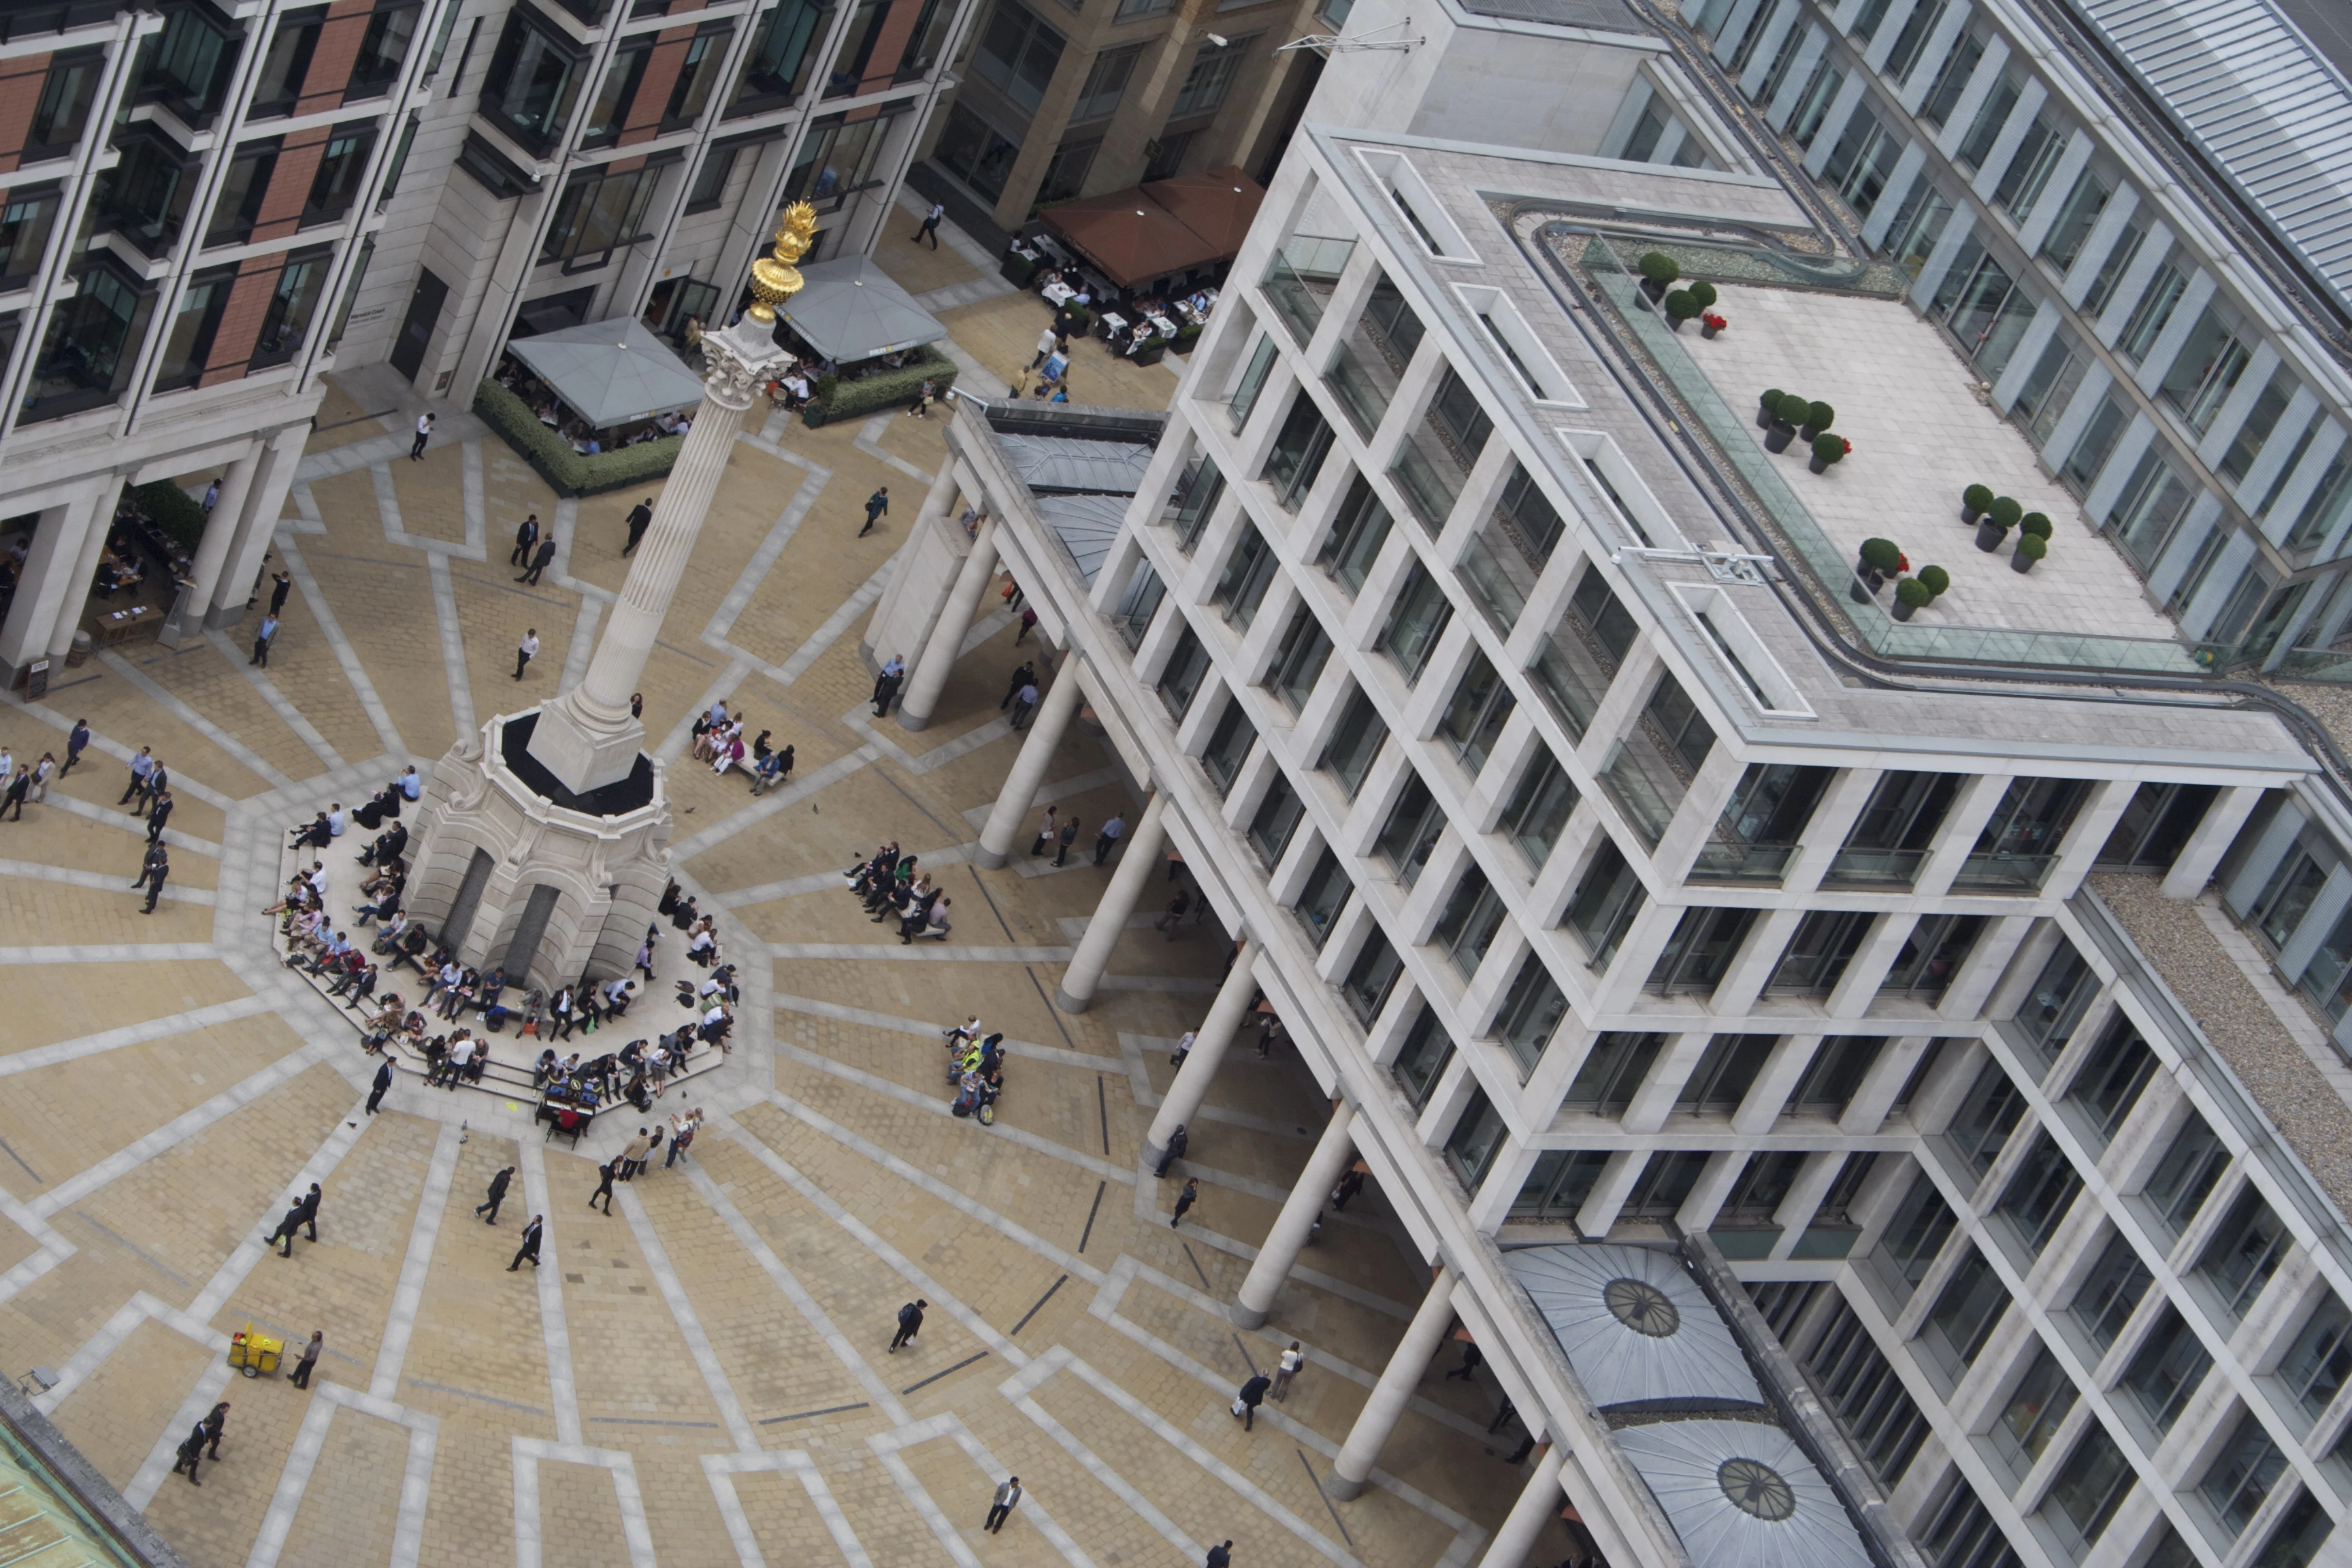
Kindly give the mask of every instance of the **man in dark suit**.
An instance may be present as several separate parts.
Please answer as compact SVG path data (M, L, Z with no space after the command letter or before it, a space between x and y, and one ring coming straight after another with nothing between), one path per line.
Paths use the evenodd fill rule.
M524 567L528 566L532 547L538 541L540 527L535 512L528 516L517 530L515 546L510 553L509 563Z
M627 540L621 553L625 556L631 554L641 541L653 518L651 498L647 497L627 515Z
M367 1114L377 1114L383 1098L388 1091L394 1081L394 1068L388 1058L379 1066L365 1108Z
M166 789L156 795L148 817L148 842L153 843L159 840L173 810L173 798Z
M515 1168L507 1166L497 1173L489 1184L486 1204L478 1206L475 1212L479 1216L487 1209L486 1223L495 1226L497 1214L509 1185Z
M540 542L528 568L516 581L535 585L540 583L541 574L553 561L557 549L557 542L550 536Z
M539 1267L541 1239L543 1227L543 1216L535 1214L529 1222L523 1234L521 1245L507 1271L516 1271L526 1258L532 1262L535 1269Z
M272 1239L283 1239L284 1245L283 1257L290 1258L295 1233L307 1227L308 1240L317 1243L316 1223L321 1194L319 1184L313 1183L306 1193L298 1197Z

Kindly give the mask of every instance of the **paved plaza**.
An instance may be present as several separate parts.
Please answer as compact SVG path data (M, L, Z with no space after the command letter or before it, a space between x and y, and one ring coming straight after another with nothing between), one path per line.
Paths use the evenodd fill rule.
M746 990L734 1056L658 1104L699 1103L711 1120L686 1159L622 1187L610 1218L585 1204L636 1119L607 1115L576 1150L543 1141L522 1102L402 1079L375 1117L362 1112L373 1068L348 1016L273 959L269 918L287 828L333 801L356 805L411 761L425 768L487 718L551 699L579 679L624 574L625 516L641 491L561 502L469 414L448 408L423 460L409 462L405 389L379 372L342 378L321 414L277 543L296 584L266 670L234 630L172 650L139 642L61 672L43 701L0 704L0 742L36 758L85 716L98 737L80 766L0 832L6 1022L0 1029L0 1370L61 1374L38 1404L198 1568L349 1564L1189 1564L1231 1537L1235 1564L1469 1565L1526 1480L1491 1383L1426 1378L1361 1500L1333 1505L1317 1488L1427 1282L1376 1191L1327 1224L1261 1331L1236 1332L1223 1313L1327 1113L1296 1059L1237 1049L1171 1180L1139 1165L1174 1037L1200 1020L1227 953L1214 918L1171 941L1134 921L1091 1012L1065 1017L1047 1003L1108 875L1087 855L978 871L967 854L1019 744L999 709L1018 626L991 594L929 730L873 720L857 641L944 447L939 426L896 415L812 431L754 409L643 679L648 743L667 764L677 875L719 920ZM910 289L960 291L947 319L971 369L1009 379L1046 315L1035 299L996 292L971 257L926 250ZM941 873L956 921L951 942L902 947L842 889L840 868L892 837ZM792 784L759 799L686 755L691 715L721 696L797 755ZM1005 1099L993 1129L950 1117L940 1030L974 1011L1012 1042ZM116 800L142 744L172 769L171 882L152 915L133 890L144 829ZM1074 726L1045 793L1092 826L1131 804L1105 746ZM226 1335L251 1324L296 1343L322 1328L327 1347L310 1391L230 1374ZM1291 1397L1249 1434L1226 1414L1235 1386L1297 1338L1308 1361ZM1076 360L1087 401L1164 405L1177 369L1121 366L1089 343ZM218 1398L232 1400L226 1441L197 1488L169 1472L179 1438ZM281 1260L264 1247L290 1194L322 1185L319 1239ZM518 584L507 552L531 511L559 544L543 584ZM992 1488L1015 1471L1027 1494L1001 1536L980 1531ZM543 1268L507 1268L531 1215L548 1215ZM672 1027L683 1015L660 993L636 1005L630 1037ZM931 1303L917 1343L886 1354L901 1302ZM520 1168L495 1229L474 1215L494 1172ZM1205 1194L1178 1230L1166 1216L1185 1174ZM864 498L887 484L891 514L858 539ZM512 650L530 626L542 652L518 682ZM1530 1562L1567 1552L1556 1526Z

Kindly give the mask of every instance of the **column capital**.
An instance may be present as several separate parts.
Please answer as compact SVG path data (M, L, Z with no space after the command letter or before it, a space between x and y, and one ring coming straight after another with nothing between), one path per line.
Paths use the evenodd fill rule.
M786 357L772 338L772 331L747 314L732 327L718 333L706 333L700 342L706 361L705 394L713 403L739 414L750 408L759 389L775 365Z

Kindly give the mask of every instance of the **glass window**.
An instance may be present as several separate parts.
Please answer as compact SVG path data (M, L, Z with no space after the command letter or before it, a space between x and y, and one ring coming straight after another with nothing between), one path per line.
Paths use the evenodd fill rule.
M1170 112L1171 119L1215 110L1223 100L1243 62L1246 39L1229 44L1218 39L1201 43Z
M784 0L763 14L727 111L730 117L791 104L805 90L820 26L835 14L831 6L821 7L813 0Z
M2242 1320L2294 1243L2284 1225L2249 1182L2196 1263L2195 1269L2215 1288L2226 1310Z
M1772 973L1766 990L1771 994L1827 997L1833 990L1878 916L1873 911L1843 910L1814 910L1803 916Z
M532 153L550 153L562 135L579 97L587 61L568 41L562 41L527 22L528 7L512 11L488 75L480 110Z
M1937 190L1931 175L1923 171L1918 174L1887 229L1883 251L1916 282L1941 239L1955 209L1951 201Z
M1280 569L1274 549L1255 526L1244 521L1223 570L1212 592L1212 603L1224 605L1226 621L1246 629Z
M1929 1429L1927 1422L1889 1363L1851 1307L1841 1304L1830 1324L1803 1360L1841 1425L1881 1483L1892 1486L1916 1455ZM1952 1559L1939 1559L1937 1568L1960 1568ZM1976 1565L1970 1559L1970 1568L1995 1568L1990 1564Z
M1515 696L1483 654L1475 653L1439 720L1437 735L1450 743L1465 768L1475 778L1483 769L1517 700Z
M16 288L38 271L60 205L61 187L54 184L35 187L16 187L0 195L0 287Z
M1136 45L1105 51L1095 57L1070 117L1073 122L1110 116L1117 109L1128 87L1143 46Z
M1980 833L1959 881L1973 887L2004 879L2031 879L2032 885L2038 886L2089 789L2083 780L2020 778L2012 780Z
M2051 1521L2062 1538L2081 1542L2084 1548L2099 1539L2132 1485L2136 1475L2124 1454L2104 1426L2094 1421L2083 1435L2056 1478L2039 1513Z
M1280 861L1304 808L1288 782L1278 773L1270 784L1250 823L1246 837L1263 863L1270 868Z
M698 33L688 45L664 109L660 128L666 132L691 125L701 117L716 88L731 37L731 24Z
M2150 279L2115 344L2118 352L2136 364L2143 360L2163 332L2187 288L2188 279L2177 257L2168 258Z
M1960 100L1984 53L1984 40L1973 32L1964 34L1957 47L1944 59L1918 112L1918 118L1927 125L1942 128Z
M2068 1092L2071 1099L2084 1110L2103 1139L2111 1140L2129 1115L2160 1064L2126 1016L2118 1012L2075 1074Z
M2055 1142L2045 1132L2038 1132L2013 1171L1995 1207L2013 1222L2030 1251L2037 1256L2045 1248L2084 1183Z
M2265 384L2222 456L2220 471L2233 481L2242 481L2267 443L2298 388L2294 378L2283 371L2274 374Z
M2161 442L2155 442L2137 463L2105 527L2143 574L2153 568L2196 493L2166 459Z
M2233 1433L2209 1468L2199 1489L2233 1535L2242 1532L2287 1469L2286 1459L2254 1413L2242 1414Z
M51 58L25 140L20 161L24 164L68 155L79 141L105 69L104 51L93 48L65 51Z
M2239 338L2232 324L2221 311L2209 305L2195 323L2160 383L2158 393L2199 435L2204 434L2238 383L2251 359L2251 351Z
M1696 907L1685 910L1645 984L1648 991L1666 995L1710 994L1727 971L1758 916L1754 910Z
M1503 902L1481 870L1474 866L1464 873L1436 921L1433 940L1444 952L1465 979L1475 975L1502 925L1506 913Z
M1388 731L1370 696L1359 688L1341 714L1318 765L1332 774L1349 798L1354 798L1381 750Z
M205 243L208 247L241 243L251 234L267 193L278 153L278 142L274 138L263 142L240 144L219 187Z
M994 129L961 102L950 106L947 121L934 147L933 160L992 203L1001 197L1013 164L1020 151L1019 143Z
M2078 1392L2061 1365L2045 1348L2040 1349L1996 1422L1992 1433L1994 1443L2021 1475L2043 1455L2050 1441L2077 1402Z
M1905 1297L1924 1279L1957 1225L1956 1216L1926 1171L1919 1171L1888 1225L1879 1249L1894 1279L1900 1282Z
M1587 868L1564 923L1584 944L1592 968L1606 968L1645 900L1645 889L1612 840L1603 838Z
M1938 1352L1948 1373L1957 1378L1971 1363L1990 1339L2010 1299L2008 1288L1979 1250L1966 1244L1963 1254L1928 1312L1921 1329L1921 1342Z
M1318 476L1332 444L1332 431L1311 399L1303 390L1297 394L1269 453L1262 479L1274 489L1277 501L1284 509L1295 511Z
M2159 1434L2168 1432L2211 1364L2211 1357L2179 1312L2168 1302L2121 1382L2135 1394Z
M1697 877L1777 881L1796 849L1798 840L1832 774L1831 769L1759 763L1748 766L1699 855L1692 874Z
M708 151L698 169L688 195L686 210L689 214L715 210L721 203L742 147L714 146Z
M2087 169L2078 176L2064 203L2043 238L2039 254L2063 275L2071 270L2113 194L2106 182L2097 172Z
M840 48L830 69L824 96L829 99L851 96L862 91L882 27L892 16L893 7L888 0L858 0L845 30Z
M2128 1238L2118 1232L2111 1237L2100 1257L2075 1294L2071 1310L2094 1343L2103 1352L2113 1344L2137 1310L2152 1281L2152 1274Z
M2147 231L2136 219L2127 219L2107 249L2089 289L2085 290L2081 313L2084 320L2095 320L2104 314L2120 282L2130 268L2145 241Z
M1225 490L1224 479L1213 458L1204 453L1182 476L1171 502L1180 549L1190 554Z
M1474 1089L1445 1143L1445 1152L1466 1185L1475 1190L1484 1179L1507 1138L1508 1129L1482 1089Z
M1949 0L1918 0L1908 12L1885 58L1883 71L1887 79L1898 82L1906 81L1947 10Z
M1430 573L1417 559L1400 587L1388 620L1374 645L1395 663L1409 683L1416 681L1451 618L1453 605Z
M1539 869L1546 862L1580 797L1575 785L1549 752L1538 750L1533 762L1524 771L1496 827L1518 846L1531 866Z
M1237 697L1229 701L1202 756L1202 766L1216 785L1221 795L1227 794L1256 740L1256 731Z
M2303 506L2285 540L2285 548L2301 552L2321 545L2334 530L2347 498L2352 496L2352 443L2339 449Z
M2315 1419L2327 1409L2352 1373L2352 1316L2334 1292L2327 1290L2279 1365L2278 1373L2290 1394Z
M2011 407L2011 416L2021 424L2037 447L2045 447L2084 379L2091 358L2068 329L2062 325L2044 347Z
M2066 146L2066 138L2047 119L2037 113L2022 137L1997 184L1994 196L1995 205L2008 210L2018 224L2024 224L2041 197Z
M1417 775L1409 775L1373 846L1408 888L1415 884L1445 825L1444 814Z
M266 311L251 363L254 369L288 363L306 343L316 322L319 305L332 255L331 247L323 247L289 255L279 274Z
M1434 1009L1424 1004L1419 1010L1391 1069L1414 1109L1424 1107L1455 1051L1454 1043L1440 1020Z
M998 0L971 59L976 73L1024 111L1036 111L1065 49L1065 37L1015 0Z
M1355 475L1318 553L1318 563L1352 594L1360 592L1389 533L1393 519L1362 474Z
M146 335L154 293L100 262L82 273L77 295L54 306L25 397L23 421L29 423L75 413L114 401L127 384L129 373Z
M2077 495L2084 494L2096 480L2129 421L2126 407L2111 394L2104 395L2060 471L2059 479Z
M1843 1115L1887 1043L1884 1036L1843 1036L1825 1037L1819 1043L1783 1110L1786 1114L1807 1114L1835 1118Z
M1605 1152L1550 1150L1541 1153L1508 1215L1511 1219L1573 1221L1604 1172L1610 1156Z
M1727 1114L1738 1110L1780 1037L1764 1035L1719 1034L1713 1037L1677 1097L1677 1108L1695 1114Z
M1621 1213L1630 1218L1667 1218L1678 1212L1703 1173L1709 1155L1704 1151L1662 1152L1652 1154L1631 1189Z
M1307 928L1307 937L1320 948L1331 934L1331 921L1335 922L1355 888L1339 861L1339 856L1326 848L1307 877L1307 884L1298 895L1298 923Z
M2317 1557L2333 1531L2333 1521L2315 1497L2305 1491L2282 1512L2281 1521L2261 1550L2249 1562L2246 1568L2307 1568Z
M1210 657L1189 625L1185 626L1155 685L1172 719L1181 720L1206 678L1210 668Z
M373 126L362 124L335 131L330 137L315 174L299 223L304 227L340 221L355 200L376 135Z
M959 8L949 0L925 0L900 58L893 80L900 84L928 76L937 63Z
M1313 612L1303 605L1297 610L1269 668L1268 682L1294 714L1303 710L1332 651L1332 644Z
M542 243L541 260L562 260L569 271L604 264L614 250L632 245L647 237L644 220L661 170L646 166L626 173L608 174L599 166L575 174L559 199L556 213Z
M1528 953L1504 1000L1494 1025L1495 1033L1514 1056L1525 1072L1532 1072L1568 1009L1567 998L1536 953Z
M1380 1014L1402 971L1402 962L1384 932L1375 928L1363 944L1340 984L1340 991L1360 1022L1368 1025Z
M2273 948L2284 948L2307 915L2326 880L2326 873L2309 854L2299 850L2287 858L2253 904L2261 932Z
M422 8L418 4L381 5L372 14L351 74L347 100L358 100L387 88L397 79L413 43Z
M236 269L233 267L195 275L185 288L167 331L154 386L157 393L194 385L205 371L212 345L236 279Z
M1958 1152L1979 1179L1987 1173L2023 1114L2026 1101L1997 1059L1986 1062L1947 1131Z
M1906 939L1878 993L1931 1004L1939 1002L1988 923L1983 916L1930 915L1921 917Z
M1825 881L1910 885L1924 865L1937 831L1961 783L1960 775L1904 772L1884 773L1825 877Z
M2100 987L2097 975L2063 936L2014 1016L2021 1037L2049 1062L2061 1054Z
M2015 75L2004 71L1984 100L1955 154L1955 162L1973 174L1979 169L1998 142L2021 95L2022 84Z
M178 240L196 183L199 162L182 152L166 137L134 131L116 139L122 157L115 169L100 175L100 193L94 200L113 230L149 257L161 257ZM43 195L8 195L6 213L13 215L23 198L30 209L46 205L40 231L46 239L48 214L54 214L58 190L52 185ZM0 226L12 222L12 217L0 217ZM0 270L10 270L9 263L0 262ZM37 250L26 260L37 263Z
M1124 639L1131 649L1139 647L1165 595L1165 584L1148 562L1139 562L1129 583L1117 614L1117 621Z
M224 102L233 68L241 52L239 43L222 30L205 5L190 4L170 8L163 30L154 37L147 48L138 96L141 101L162 103L194 130L206 129Z

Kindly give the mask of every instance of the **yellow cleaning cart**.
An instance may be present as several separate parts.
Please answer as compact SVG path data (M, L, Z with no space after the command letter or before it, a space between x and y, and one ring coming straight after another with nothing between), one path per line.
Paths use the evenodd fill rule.
M284 1341L256 1332L249 1321L246 1328L231 1336L228 1361L229 1366L241 1370L247 1378L278 1373L282 1358Z

